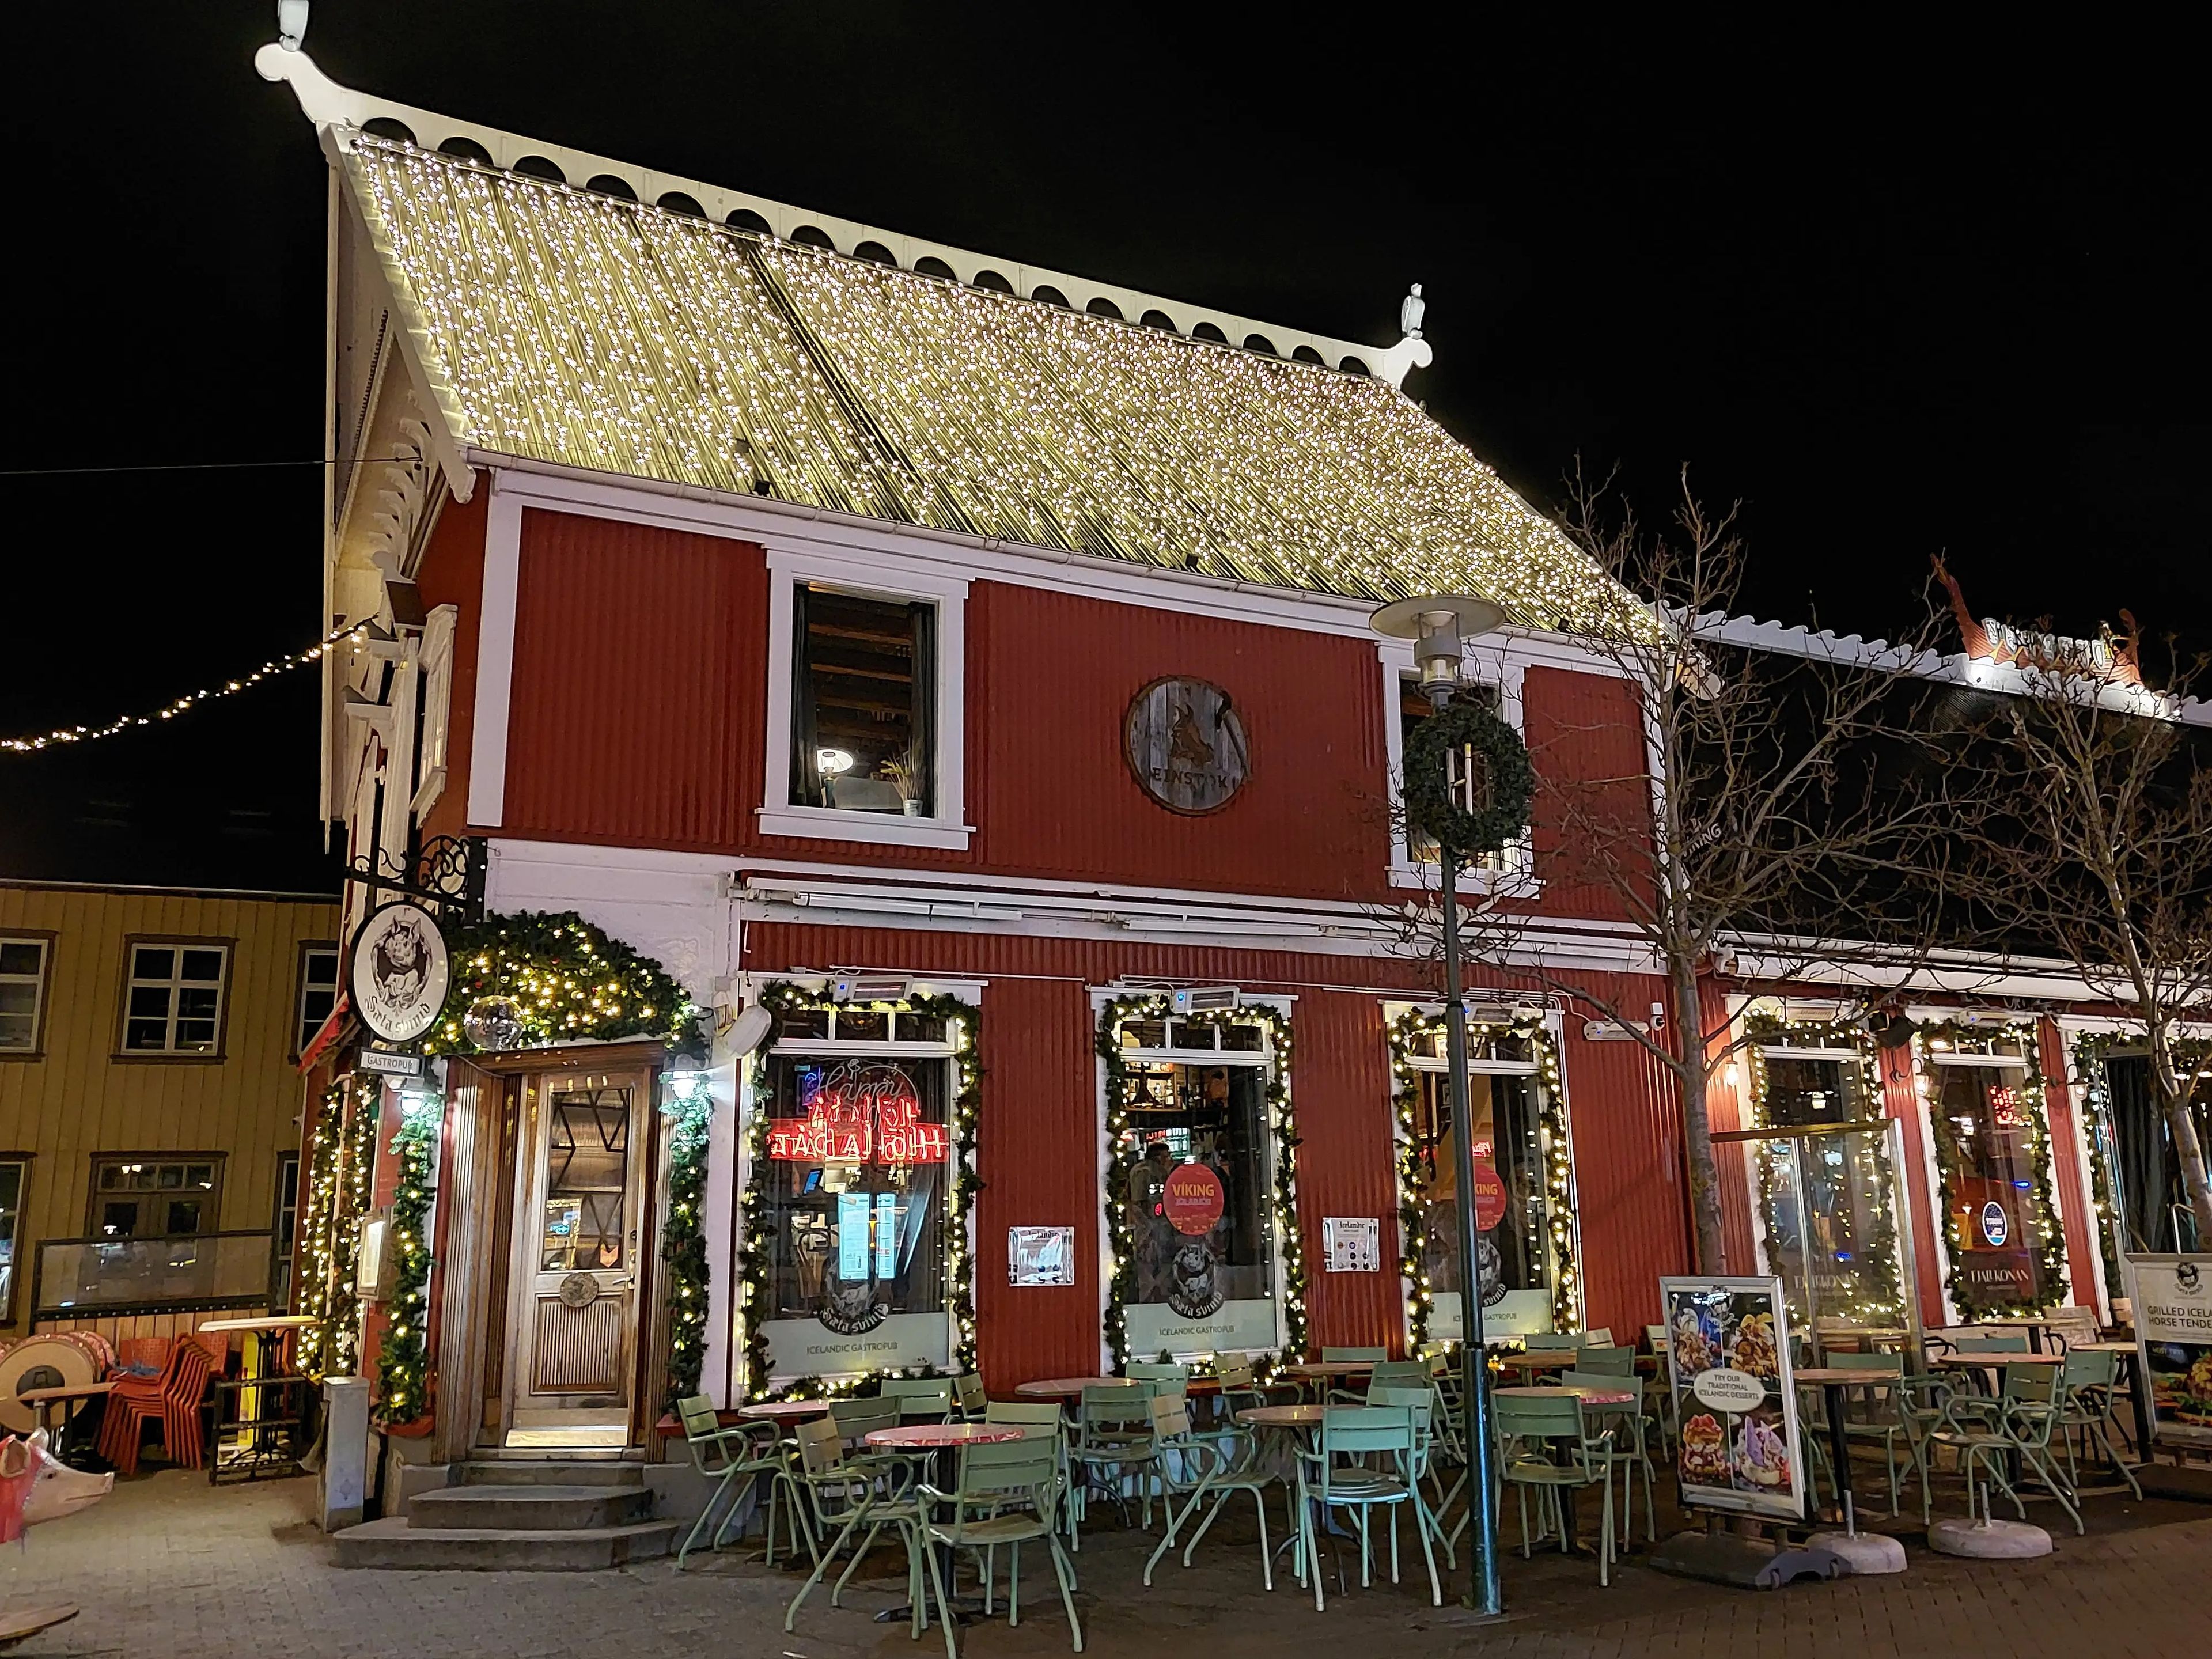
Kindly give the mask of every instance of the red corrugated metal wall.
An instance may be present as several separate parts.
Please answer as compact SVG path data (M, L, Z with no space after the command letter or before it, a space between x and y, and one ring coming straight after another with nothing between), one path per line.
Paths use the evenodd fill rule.
M1905 1164L1905 1184L1910 1206L1921 1319L1925 1326L1940 1327L1948 1322L1944 1310L1943 1274L1937 1254L1936 1210L1928 1176L1929 1128L1915 1082L1911 1049L1902 1046L1884 1050L1881 1056L1885 1111L1900 1122L1900 1142Z
M1725 991L1709 979L1699 981L1700 1015L1715 1061L1706 1089L1709 1128L1716 1134L1750 1127L1748 1061L1741 1051L1725 1052L1733 1035ZM1753 1227L1746 1146L1741 1142L1723 1142L1715 1145L1727 1271L1735 1275L1753 1274L1760 1272ZM1727 1081L1729 1066L1735 1066L1739 1084Z
M753 971L855 966L985 977L983 1114L978 1146L985 1188L977 1208L978 1334L987 1383L994 1389L1041 1376L1086 1372L1097 1357L1097 1114L1088 986L1146 977L1231 983L1298 997L1292 1086L1300 1132L1301 1231L1309 1265L1310 1341L1314 1345L1402 1345L1402 1302L1395 1274L1331 1276L1321 1271L1320 1222L1328 1214L1376 1215L1393 1238L1396 1211L1391 1096L1379 998L1394 982L1419 995L1419 964L1269 951L754 922L745 927L742 965ZM1637 1044L1583 1042L1579 1018L1570 1017L1565 1062L1574 1125L1586 1300L1591 1322L1631 1331L1656 1317L1656 1277L1687 1268L1679 1118L1667 1080ZM1013 1290L1006 1285L1005 1230L1022 1224L1075 1226L1079 1281L1073 1290ZM1591 989L1620 997L1659 994L1659 981L1593 975Z
M2089 1218L2085 1213L2082 1139L2073 1088L2063 1081L2068 1075L2063 1037L2055 1021L2046 1017L2038 1022L2040 1064L2046 1080L2045 1095L2052 1158L2052 1182L2063 1223L2064 1238L2075 1304L2097 1307L2095 1255L2096 1245Z
M451 603L458 612L453 651L448 721L447 785L422 823L423 837L463 834L467 828L468 770L471 745L477 676L477 641L489 488L479 487L469 502L446 501L417 569L418 592L426 611Z
M1619 678L1533 666L1523 676L1524 732L1534 767L1547 779L1589 781L1574 787L1571 804L1578 823L1600 826L1599 841L1610 851L1620 847L1619 826L1643 826L1649 823L1650 799L1645 745L1638 701L1632 687ZM1548 915L1625 919L1628 909L1595 865L1581 856L1577 844L1587 837L1569 833L1562 823L1565 799L1538 792L1533 835L1537 866L1547 884L1539 908Z

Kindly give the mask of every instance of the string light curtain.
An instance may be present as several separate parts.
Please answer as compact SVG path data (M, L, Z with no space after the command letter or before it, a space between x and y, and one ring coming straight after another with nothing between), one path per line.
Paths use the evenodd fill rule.
M873 518L1369 601L1467 588L1492 596L1522 623L1649 624L1649 614L1411 400L1387 383L917 275L362 135L345 162L371 234L471 447L570 465L780 499Z

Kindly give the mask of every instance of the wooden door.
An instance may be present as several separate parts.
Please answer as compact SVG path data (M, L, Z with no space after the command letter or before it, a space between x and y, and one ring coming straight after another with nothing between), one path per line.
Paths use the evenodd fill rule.
M627 1444L639 1329L641 1252L651 1243L645 1216L647 1166L653 1150L649 1075L641 1071L540 1073L525 1080L525 1157L518 1159L517 1205L509 1303L511 1334L507 1445L553 1448L622 1447Z

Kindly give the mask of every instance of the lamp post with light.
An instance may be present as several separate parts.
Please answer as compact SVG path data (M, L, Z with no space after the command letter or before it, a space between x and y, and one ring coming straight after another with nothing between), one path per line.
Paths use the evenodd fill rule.
M1481 1300L1465 1008L1461 981L1455 872L1461 852L1437 836L1446 999L1447 1044L1459 1242L1462 1320L1462 1437L1468 1463L1471 1582L1464 1605L1487 1615L1502 1613L1502 1589L1498 1560L1498 1522L1486 1372L1486 1348ZM1463 641L1494 631L1504 621L1503 612L1489 600L1466 595L1438 595L1399 601L1375 611L1370 624L1384 637L1413 639L1419 685L1438 715L1445 709L1461 684Z

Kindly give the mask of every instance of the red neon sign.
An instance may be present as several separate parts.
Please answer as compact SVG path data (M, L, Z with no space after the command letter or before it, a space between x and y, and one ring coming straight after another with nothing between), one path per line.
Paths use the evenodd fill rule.
M771 1160L807 1163L875 1163L889 1166L946 1163L949 1159L949 1133L945 1125L921 1121L921 1103L911 1079L898 1067L880 1063L848 1062L821 1075L805 1101L805 1116L773 1121L768 1133L768 1156Z

